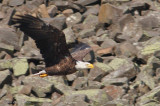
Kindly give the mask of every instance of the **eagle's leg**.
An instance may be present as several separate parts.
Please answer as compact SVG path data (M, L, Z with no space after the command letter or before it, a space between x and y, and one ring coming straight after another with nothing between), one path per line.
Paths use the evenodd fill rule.
M44 77L48 76L48 75L45 70L43 70L38 73L32 75L36 76L39 75L40 77Z
M45 77L49 75L47 74L43 74L39 75L41 77Z

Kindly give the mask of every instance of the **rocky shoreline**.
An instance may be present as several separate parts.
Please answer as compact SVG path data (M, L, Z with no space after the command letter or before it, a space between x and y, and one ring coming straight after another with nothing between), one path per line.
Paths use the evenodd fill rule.
M159 106L160 104L160 23L160 0L57 0L1 0L0 3L0 77L0 105L7 106ZM14 27L11 19L17 15L21 15L23 14L29 14L40 17L43 20L61 30L65 33L66 39L68 44L76 43L78 41L86 43L92 47L93 51L84 58L84 61L90 61L94 64L95 68L90 70L86 70L69 75L64 78L63 76L50 76L43 78L30 76L35 72L42 69L45 65L42 56L37 48L33 39L29 38L22 32Z

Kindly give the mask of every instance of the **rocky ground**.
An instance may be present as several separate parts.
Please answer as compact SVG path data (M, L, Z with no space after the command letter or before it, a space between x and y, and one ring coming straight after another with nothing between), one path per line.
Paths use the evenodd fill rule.
M160 106L160 5L159 0L81 0L5 0L0 0L0 78L0 106L70 106ZM48 23L64 31L68 44L77 42L78 41L88 43L93 48L93 52L87 55L84 59L86 61L90 61L94 64L95 68L90 70L86 70L69 75L68 74L66 79L60 76L50 76L43 78L30 76L32 73L43 68L44 66L43 58L36 47L34 41L19 30L14 27L11 21L12 17L16 17L17 14L31 14L39 17Z

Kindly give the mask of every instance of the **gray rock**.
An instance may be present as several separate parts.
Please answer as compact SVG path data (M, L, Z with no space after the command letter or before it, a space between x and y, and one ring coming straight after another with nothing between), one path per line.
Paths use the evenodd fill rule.
M13 68L14 76L18 76L23 75L27 73L29 67L28 64L27 59L17 59L16 61L16 59L13 61L14 65L13 63Z
M89 80L88 83L88 87L85 87L85 89L100 89L104 87L104 86L101 82Z
M68 81L74 81L77 77L77 73L73 73L73 74L66 75Z
M94 28L97 24L98 26L99 20L98 22L98 17L94 15L91 14L89 15L84 19L83 24L85 24L89 26L88 28L92 28L93 27Z
M6 15L2 12L0 12L0 19L3 19L5 16Z
M156 87L149 92L145 94L137 99L137 104L135 105L139 106L143 106L141 105L146 106L156 106L157 105L158 106L159 103L156 101L159 101L160 97L159 96L160 90L160 86L159 86L157 87Z
M67 92L66 91L65 96L74 95L82 95L82 94L87 96L91 103L91 105L100 106L100 105L104 105L106 102L111 100L110 96L107 95L104 90L98 89L90 89L88 90L83 90L77 91Z
M137 50L136 46L135 46L129 42L124 42L116 46L115 52L116 56L121 56L132 57L132 58L136 56L138 54L138 50Z
M67 86L67 83L65 82L63 77L61 76L47 76L49 77L45 77L44 80L54 85L53 87L55 91L56 90L58 92L62 94L66 92L69 92L73 90L71 87Z
M85 13L84 12L83 16L86 17L91 14L94 15L98 15L99 10L100 6L98 5L93 6L89 7Z
M15 12L15 8L10 8L5 11L7 11L5 16L1 22L2 23L4 24L2 25L7 24L5 25L10 25L11 23L11 19L13 15ZM13 41L12 40L12 42L13 42Z
M12 50L13 48L10 46L14 46L14 49L19 50L20 48L19 44L19 40L18 36L13 29L12 29L8 27L4 28L0 28L0 42L6 45L10 45L8 49Z
M62 98L63 101L57 104L56 106L63 106L61 105L65 106L63 105L77 106L88 106L89 105L88 101L89 103L87 96L84 94L78 94L80 95L76 94L72 94L74 95L67 95Z
M68 27L71 26L72 26L81 22L82 20L82 15L78 12L74 14L73 14L66 18L66 23Z
M42 60L42 55L41 55L39 50L36 46L35 41L33 39L29 38L29 40L25 41L24 42L24 46L21 48L20 53L18 56L20 58L24 57L23 58L31 59L35 59Z
M159 19L157 17L153 16L146 16L140 20L139 21L138 23L141 24L142 28L146 30L150 30L158 27L160 23Z
M94 64L95 68L90 70L90 72L88 76L89 81L90 80L99 81L106 75L113 71L113 69L111 67L106 64L97 62L97 63Z
M12 94L24 94L29 95L31 92L32 87L29 85L19 85L21 86L17 86L10 88L11 95Z
M95 28L91 28L89 29L85 29L79 32L77 36L83 39L84 38L86 38L96 35L95 30Z
M10 0L9 2L9 6L19 6L23 4L24 2L24 0Z
M155 52L160 50L160 42L154 42L153 44L149 44L147 45L141 50L141 54L144 55L150 55L154 53L155 53Z
M11 72L8 70L3 70L5 71L0 71L0 87L1 87L5 84L10 84L12 79L11 76Z
M126 59L118 58L116 58L112 60L108 65L114 69L115 71L112 72L108 75L104 77L111 78L126 77L129 79L133 78L138 73L139 69L137 66L130 61L129 61Z
M107 48L116 46L117 44L113 39L109 39L108 37L106 38L105 38L103 43L101 45L102 48Z
M113 84L111 85L115 84L113 85L119 85L128 84L128 78L125 77L121 78L112 78L108 79L108 77L104 77L102 80L102 82L104 85Z
M14 48L14 46L5 44L4 43L0 43L0 51L5 51L11 53L13 52Z
M24 78L26 79L23 80L24 85L30 85L31 86L33 91L35 92L38 97L45 97L46 95L46 93L51 93L52 91L53 84L52 83L41 78L37 76L38 77L28 76ZM40 83L37 83L38 82Z
M118 23L120 26L121 30L123 30L124 29L126 24L132 23L136 22L135 21L133 16L129 14L126 14L121 17L120 18Z
M63 30L63 31L65 35L67 44L71 43L75 43L75 39L76 39L73 31L71 27L69 27Z
M54 5L50 5L47 9L48 13L50 17L54 17L57 12L58 11L56 6Z
M132 105L131 105L127 99L117 99L110 101L105 104L105 106L134 106Z
M30 97L23 94L16 94L15 97L16 100L18 105L19 106L34 105L35 105L39 103L48 102L52 102L52 100L50 99L44 98Z
M72 85L72 88L76 89L74 90L79 90L85 88L83 87L87 87L87 81L88 79L84 77L77 77L79 78L75 79Z
M141 72L139 73L137 78L141 81L143 81L150 89L154 89L156 86L156 81L154 77L152 76L156 75L156 74L155 70L158 69L158 68L160 64L160 60L159 59L154 57L155 56L153 56L149 58L147 62L147 65L145 65L142 67L141 68Z
M59 15L53 18L43 18L44 21L57 28L60 30L62 30L64 28L65 24L66 17L63 15Z

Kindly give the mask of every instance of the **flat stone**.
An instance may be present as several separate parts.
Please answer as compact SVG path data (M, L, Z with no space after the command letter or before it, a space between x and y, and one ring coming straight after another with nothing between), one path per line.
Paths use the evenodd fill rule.
M148 106L146 105L150 106L157 105L158 106L158 103L157 102L153 102L156 104L153 104L150 100L156 101L160 101L158 100L160 99L158 95L159 95L160 91L160 86L158 86L156 87L149 92L145 94L137 99L137 105L142 106L143 105L144 106ZM151 103L152 103L152 104L151 105Z
M78 12L74 14L73 14L66 18L66 22L67 26L72 26L81 22L82 18L82 15Z
M17 86L10 88L10 92L13 94L24 94L29 95L31 92L32 87L28 85L19 85L21 86Z
M117 46L116 45L115 54L118 56L123 56L130 57L134 57L138 54L138 50L137 50L136 46L135 46L129 42L124 42L122 43Z
M97 50L97 52L96 53L101 56L108 55L110 55L114 53L114 51L113 53L114 47L110 47L108 48Z
M63 31L65 35L67 44L71 43L75 43L75 39L76 39L73 31L71 27L69 27L63 30Z
M51 6L47 7L47 11L50 17L54 17L58 10L56 6L54 5L49 5Z
M122 16L122 10L110 4L106 3L107 4L103 4L101 5L98 17L99 17L99 22L102 23L109 23L107 24L115 23L120 16Z
M112 72L108 75L104 77L112 78L125 77L127 77L129 79L133 78L138 73L139 69L139 68L130 61L129 61L126 59L118 58L116 58L112 60L108 65L114 69L115 71Z
M43 18L43 20L47 22L51 25L59 29L60 30L62 30L64 28L66 17L63 15L59 15L53 18Z
M8 70L3 70L5 71L0 71L0 87L1 87L5 84L10 84L12 79L11 76L11 72Z
M37 76L38 77L28 76L24 78L26 79L23 80L24 85L30 85L31 86L33 91L35 92L38 97L45 97L46 95L46 93L51 93L52 91L53 84L52 83L41 78ZM37 83L38 82L40 83Z
M75 79L72 85L72 88L76 89L74 90L79 90L85 88L83 87L87 87L88 78L82 77L77 77L79 78Z
M102 89L105 90L108 95L109 95L114 99L120 98L125 94L125 90L123 89L119 86L111 85L107 85L109 86L106 86Z
M89 14L91 15L89 15L84 19L83 24L88 24L86 25L90 26L90 28L94 27L99 24L98 17L95 15Z
M116 46L117 44L114 40L107 37L104 39L102 40L104 40L102 44L101 45L102 48L108 48Z
M100 89L88 89L90 90L85 90L73 91L68 93L66 92L65 94L66 96L71 95L82 95L83 94L87 96L90 101L93 101L91 102L92 104L90 105L98 105L96 106L100 105L98 106L105 104L106 102L111 100L110 96L107 95L104 90Z
M73 90L74 89L68 86L67 85L65 82L63 77L57 76L47 76L49 77L45 77L44 80L54 85L52 89L56 90L57 92L62 94L66 92L69 92Z
M49 102L53 102L52 101L51 99L44 98L30 97L23 94L16 94L15 97L16 100L18 105L19 106L34 105L37 103Z
M96 15L97 16L98 15L100 6L98 5L94 5L96 6L92 6L86 9L88 10L83 14L84 17L88 17L86 16L93 14L91 15Z
M13 29L12 29L8 27L9 28L0 28L0 42L6 45L11 45L8 47L7 48L11 50L13 49L11 46L15 47L14 48L14 49L19 50L20 48L19 44L19 40L18 36Z
M17 59L19 60L14 60L13 64L14 62L13 68L14 76L18 76L23 75L27 73L29 67L28 64L27 59Z
M146 46L141 50L141 54L144 55L149 55L154 53L155 52L160 50L160 42L156 42L154 43Z
M10 0L9 2L9 6L14 6L12 7L16 6L19 6L23 4L24 2L24 0Z
M62 12L65 16L69 16L74 13L72 9L67 9Z
M111 84L114 85L121 85L129 83L128 82L128 78L125 77L121 78L112 78L104 77L101 82L105 85Z
M84 94L74 94L72 95L66 95L62 98L62 102L59 103L55 106L62 106L66 105L77 106L88 106L89 105L88 101L89 103L87 96Z
M99 81L106 75L113 71L113 69L109 66L108 65L103 63L98 62L94 64L95 68L90 70L90 72L88 76L89 81L90 80L94 80Z
M3 19L1 22L2 25L5 25L6 24L6 25L10 25L11 24L11 19L13 15L15 13L15 8L9 8L6 11L5 17ZM2 30L5 31L5 32L9 30ZM13 44L13 41L12 41ZM3 23L3 24L2 23ZM10 35L11 36L11 35ZM12 38L12 37L11 37Z
M14 49L14 46L5 44L4 43L0 43L0 51L6 51L12 53Z
M91 28L89 29L84 29L78 33L78 37L83 38L81 39L86 38L96 35L95 30L95 28Z
M50 16L49 15L46 7L45 4L41 4L38 9L38 11L42 18L49 18Z
M140 20L139 21L138 23L141 25L144 30L150 30L155 28L159 26L160 22L158 18L155 16L146 16Z

